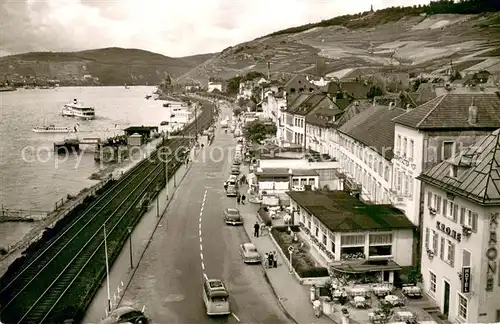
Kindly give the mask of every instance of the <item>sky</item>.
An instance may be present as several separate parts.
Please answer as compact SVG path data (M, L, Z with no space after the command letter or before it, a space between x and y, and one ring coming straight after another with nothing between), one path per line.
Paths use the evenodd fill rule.
M393 6L405 6L428 3L430 0L176 0L0 0L0 56L33 51L74 51L97 48L110 47L138 48L173 57L178 57L204 53L218 52L230 46L257 38L278 30L331 18L336 16L369 10L371 4L375 10Z

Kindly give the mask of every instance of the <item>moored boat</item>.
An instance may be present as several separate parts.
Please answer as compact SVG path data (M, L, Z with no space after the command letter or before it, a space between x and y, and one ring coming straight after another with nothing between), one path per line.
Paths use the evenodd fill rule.
M80 102L76 99L72 99L74 100L69 103L65 104L62 110L62 115L68 117L75 117L86 120L90 120L95 118L95 110L94 108L89 106L85 106L82 102Z
M49 125L47 126L40 126L33 128L33 132L40 133L67 133L76 132L77 130L76 125L74 128L68 127L62 127L53 125Z

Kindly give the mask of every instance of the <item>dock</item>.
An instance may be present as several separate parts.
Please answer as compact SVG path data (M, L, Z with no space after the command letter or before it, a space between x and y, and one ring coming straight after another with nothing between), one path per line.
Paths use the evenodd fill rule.
M54 151L58 153L75 152L79 152L80 150L80 145L94 145L98 146L101 142L102 141L98 138L85 138L81 139L66 139L63 141L55 142L54 145Z

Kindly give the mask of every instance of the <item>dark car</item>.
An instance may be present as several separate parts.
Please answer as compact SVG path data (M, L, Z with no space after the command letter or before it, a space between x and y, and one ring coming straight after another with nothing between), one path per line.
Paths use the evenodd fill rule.
M239 210L235 208L226 208L224 211L224 220L227 225L242 225L243 221L241 216Z
M122 323L143 324L148 324L149 320L146 317L143 312L132 307L125 306L116 309L110 313L108 317L101 321L100 324L117 324Z

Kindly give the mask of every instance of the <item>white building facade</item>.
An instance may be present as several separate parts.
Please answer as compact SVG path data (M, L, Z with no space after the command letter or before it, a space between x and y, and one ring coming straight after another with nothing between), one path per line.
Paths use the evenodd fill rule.
M485 137L474 146L463 151L454 158L440 163L422 173L418 178L423 182L424 204L422 223L423 238L421 266L424 286L428 296L434 299L441 312L453 322L464 323L487 323L500 322L500 178L499 174L500 164L500 129Z

